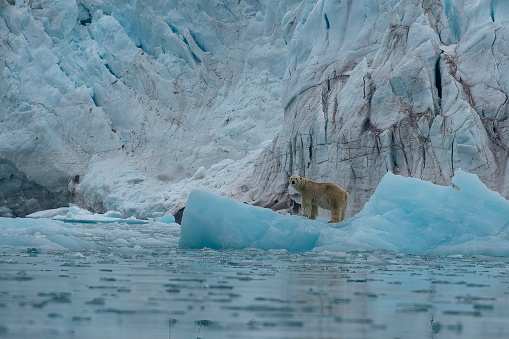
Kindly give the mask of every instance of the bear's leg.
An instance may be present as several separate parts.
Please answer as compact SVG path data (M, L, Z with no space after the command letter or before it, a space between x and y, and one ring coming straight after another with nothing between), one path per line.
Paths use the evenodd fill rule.
M311 219L312 211L311 201L307 199L302 199L302 215Z
M337 223L343 220L340 219L340 212L341 214L340 208L336 207L331 208L331 221L330 219L329 223Z
M340 216L340 220L342 221L346 220L346 205L344 205L343 207L342 205Z
M311 214L310 219L315 220L318 215L318 206L316 205L312 205Z
M344 204L342 205L341 220L341 221L346 220L346 212L348 204L348 196L347 194Z

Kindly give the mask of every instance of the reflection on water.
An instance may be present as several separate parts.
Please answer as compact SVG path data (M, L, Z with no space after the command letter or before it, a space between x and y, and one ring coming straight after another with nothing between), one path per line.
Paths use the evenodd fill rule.
M295 253L255 250L229 251L196 250L182 251L161 246L139 254L121 254L102 252L48 252L29 249L0 249L0 337L7 338L226 338L496 338L509 337L509 259L484 258L407 256L385 252L361 253Z

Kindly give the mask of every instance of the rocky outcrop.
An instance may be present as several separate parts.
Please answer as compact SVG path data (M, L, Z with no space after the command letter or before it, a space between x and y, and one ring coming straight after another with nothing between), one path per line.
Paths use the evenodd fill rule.
M0 217L23 217L31 213L41 210L63 206L73 199L69 192L53 192L31 180L14 165L11 161L0 158Z
M261 184L251 189L243 199L264 206L273 206L277 199L280 209L290 209L294 203L288 199L287 177L295 173L318 181L334 181L350 191L349 216L359 211L372 194L384 174L388 172L425 179L441 185L449 185L455 170L459 168L478 175L487 186L509 197L509 110L507 98L509 78L509 49L507 45L509 3L498 1L481 1L466 8L461 1L400 1L392 8L393 1L378 0L365 7L364 2L344 1L337 7L333 1L316 2L313 6L303 3L296 11L288 14L288 38L291 42L291 59L286 75L284 126L271 147L265 150L256 163L254 176Z

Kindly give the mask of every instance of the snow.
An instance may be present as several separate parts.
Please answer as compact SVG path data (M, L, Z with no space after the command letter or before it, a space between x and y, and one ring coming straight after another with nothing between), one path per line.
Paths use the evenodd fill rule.
M79 197L77 203L83 206L95 206L97 201L102 201L101 208L118 211L123 215L133 216L140 219L157 218L165 214L176 214L180 209L184 208L190 191L194 189L201 189L210 190L226 196L237 196L243 183L249 181L252 175L252 166L260 154L261 150L272 141L268 140L259 145L259 149L248 153L240 160L225 159L207 168L200 166L191 177L176 180L162 173L156 177L146 176L130 168L137 167L135 158L114 158L106 160L101 160L97 157L93 157L90 162L88 174L75 189Z
M332 337L336 336L409 337L508 338L508 285L509 227L509 149L509 2L504 0L374 0L370 1L304 0L259 1L157 0L6 0L0 2L0 215L31 218L0 218L0 335L10 338L33 337L183 337ZM287 177L296 174L318 181L333 181L350 191L349 220L333 225L242 203L295 212L294 197L289 195ZM182 227L172 216L186 206Z
M507 95L509 50L504 40L508 34L508 21L502 18L509 8L507 1L480 0L468 2L453 0L430 2L377 0L366 2L304 1L294 10L286 15L282 23L290 49L282 99L285 110L285 120L274 144L265 151L256 165L254 177L261 179L253 185L253 202L269 207L274 200L282 201L286 193L281 188L288 176L296 174L324 182L335 182L348 190L352 201L346 214L350 216L360 212L387 171L450 186L455 169L461 168L478 176L489 188L509 198L508 145L508 108Z
M453 179L454 187L436 185L430 182L387 173L362 211L342 223L328 224L328 219L322 218L313 221L301 216L279 214L269 209L250 205L204 190L194 190L190 193L181 226L175 223L174 215L168 214L146 220L130 217L124 218L120 212L110 211L103 214L93 213L72 204L68 207L43 211L32 214L27 218L0 218L0 245L51 250L147 251L153 245L184 248L237 249L256 248L266 250L337 252L387 250L410 254L475 256L480 255L509 257L509 202L497 193L486 188L476 175L457 170Z
M410 254L509 256L509 202L485 186L476 175L457 170L453 179L454 185L458 188L441 186L413 178L407 178L389 173L385 175L372 197L359 214L343 222L329 226L326 219L312 221L300 216L282 215L263 208L248 205L204 191L191 191L183 217L179 247L186 248L240 249L244 248L283 249L291 251L308 250L342 252L383 249Z

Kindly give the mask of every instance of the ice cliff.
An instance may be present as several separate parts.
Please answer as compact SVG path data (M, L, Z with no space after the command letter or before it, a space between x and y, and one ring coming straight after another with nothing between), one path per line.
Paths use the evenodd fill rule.
M0 201L1 215L23 215L41 208L60 207L62 200L71 200L95 211L118 210L125 216L147 217L174 213L183 207L190 189L204 188L254 204L285 211L294 207L288 193L287 176L294 173L320 181L335 181L350 192L349 216L361 209L387 171L448 185L457 168L477 174L488 187L509 197L508 132L509 49L507 45L509 3L501 0L466 1L462 0L286 1L247 1L109 0L0 0L0 60L1 64L0 162L0 189L6 185L18 196L33 203L20 207L20 199ZM14 175L20 185L10 185Z
M0 139L0 159L7 161L23 176L57 196L72 194L76 203L98 211L112 209L139 216L147 216L181 208L185 202L187 179L203 180L208 171L214 173L230 165L235 169L246 163L243 159L264 146L263 142L274 138L283 120L283 111L280 101L288 48L282 37L280 23L284 15L295 7L293 0L274 5L272 1L149 1L57 0L12 1L1 0L0 5L0 58L2 65L0 87L1 108ZM16 200L5 204L4 214L25 215L37 208L20 208ZM0 171L0 180L9 181L11 176ZM212 185L216 187L221 183L217 177ZM227 181L236 177L229 175Z
M509 194L509 176L508 155L509 137L508 102L509 50L508 45L509 1L389 1L377 0L368 3L359 1L333 1L303 2L293 11L285 15L282 26L290 45L289 59L284 81L285 85L282 101L285 111L283 127L271 147L264 151L254 173L255 183L251 197L258 204L267 205L271 201L282 200L286 193L286 175L292 173L322 181L335 181L350 191L349 215L360 210L387 171L449 185L454 172L458 168L477 174L489 188L497 190L506 198Z

